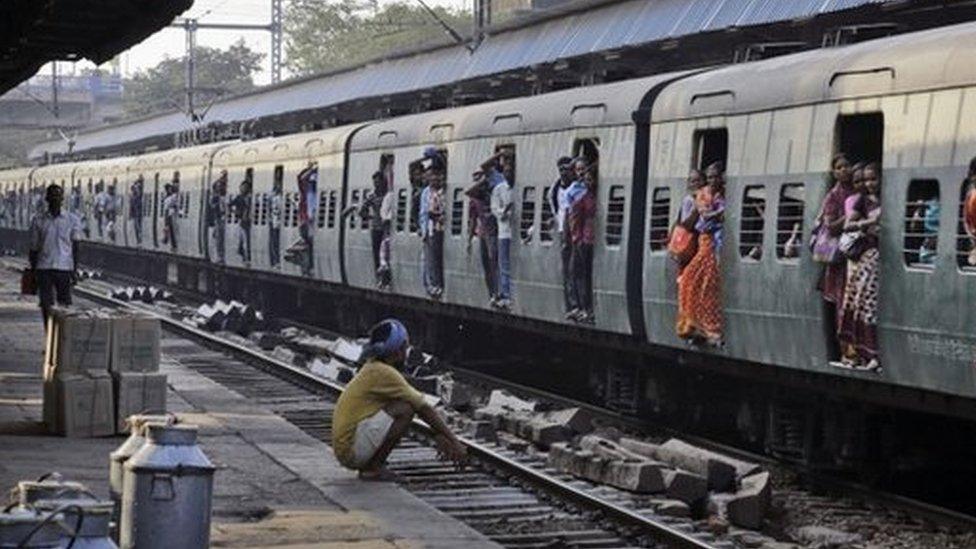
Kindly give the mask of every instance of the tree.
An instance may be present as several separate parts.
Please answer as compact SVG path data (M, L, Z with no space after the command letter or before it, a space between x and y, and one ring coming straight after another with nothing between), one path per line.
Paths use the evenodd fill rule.
M198 111L202 110L216 97L246 91L254 87L253 76L260 68L264 54L254 52L240 40L225 50L198 46L195 51L195 104ZM139 72L125 82L123 99L126 113L135 116L185 107L185 60L181 58L166 58L154 67Z
M445 29L418 4L403 2L396 2L380 5L378 0L338 0L334 2L323 2L319 0L292 0L285 15L286 53L288 67L294 74L309 74L354 65L402 49L444 39ZM455 30L463 35L470 30L470 13L437 7L433 10Z

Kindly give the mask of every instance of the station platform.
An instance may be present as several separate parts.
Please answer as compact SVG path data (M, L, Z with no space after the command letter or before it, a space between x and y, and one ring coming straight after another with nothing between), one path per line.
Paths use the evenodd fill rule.
M213 547L364 548L496 548L495 544L476 531L441 512L392 483L361 481L337 463L330 448L268 409L167 357L164 339L161 371L168 375L167 407L184 422L200 426L200 446L218 468L215 475L211 543ZM33 479L55 470L67 479L83 482L100 497L108 498L109 454L124 440L123 436L87 439L76 439L47 435L42 420L42 394L43 328L35 298L19 295L19 276L0 263L0 447L0 490L8 491L20 480Z

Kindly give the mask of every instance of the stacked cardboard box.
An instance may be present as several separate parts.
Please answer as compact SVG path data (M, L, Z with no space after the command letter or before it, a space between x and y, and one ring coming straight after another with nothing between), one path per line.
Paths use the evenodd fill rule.
M51 432L68 436L95 437L127 431L125 419L134 413L165 413L166 375L158 373L160 330L158 319L144 314L101 310L76 310L56 309L49 320L44 373L44 420Z
M160 345L160 324L157 318L139 313L117 314L112 320L110 368L114 384L114 395L116 403L116 427L119 432L125 432L128 428L126 420L130 415L147 413L158 414L165 413L166 405L166 375L159 373Z
M111 379L107 371L110 357L111 319L103 311L91 310L54 309L48 321L44 371L44 399L43 418L50 432L72 437L90 437L115 434L114 407L114 398Z

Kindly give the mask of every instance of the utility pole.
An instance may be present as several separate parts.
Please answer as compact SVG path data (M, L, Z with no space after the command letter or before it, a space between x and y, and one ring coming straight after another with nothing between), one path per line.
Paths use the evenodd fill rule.
M187 19L184 21L186 54L185 61L185 110L192 118L195 112L194 107L195 73L196 30L199 22L195 19Z
M51 66L52 70L51 74L52 82L52 107L53 105L52 113L55 119L59 118L60 109L59 104L58 91L59 87L58 82L58 70L57 61L52 61Z
M283 0L271 0L271 21L270 25L271 39L271 73L272 83L277 85L281 80L282 61L281 56L282 51L283 15Z
M195 117L194 102L196 33L198 29L221 30L246 30L267 31L271 33L271 50L270 55L272 84L281 82L282 61L283 26L283 0L271 0L271 19L269 24L202 23L196 18L177 18L169 26L184 29L186 36L186 58L185 62L186 70L186 110L191 117Z

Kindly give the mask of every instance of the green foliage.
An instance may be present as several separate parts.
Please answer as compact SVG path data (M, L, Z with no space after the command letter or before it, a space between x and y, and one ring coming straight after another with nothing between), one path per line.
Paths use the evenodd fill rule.
M260 68L261 61L265 56L250 49L240 40L225 50L198 46L195 52L195 105L197 111L203 111L215 97L246 91L254 87L253 76ZM123 101L126 114L136 116L185 107L185 60L181 57L165 59L154 67L141 71L125 82Z
M376 0L341 0L326 2L319 0L292 0L285 15L285 43L288 68L295 74L309 74L343 67L359 63L406 48L444 39L446 34L442 26L416 2L395 2L382 5ZM435 7L434 11L454 29L462 35L470 33L470 13Z

